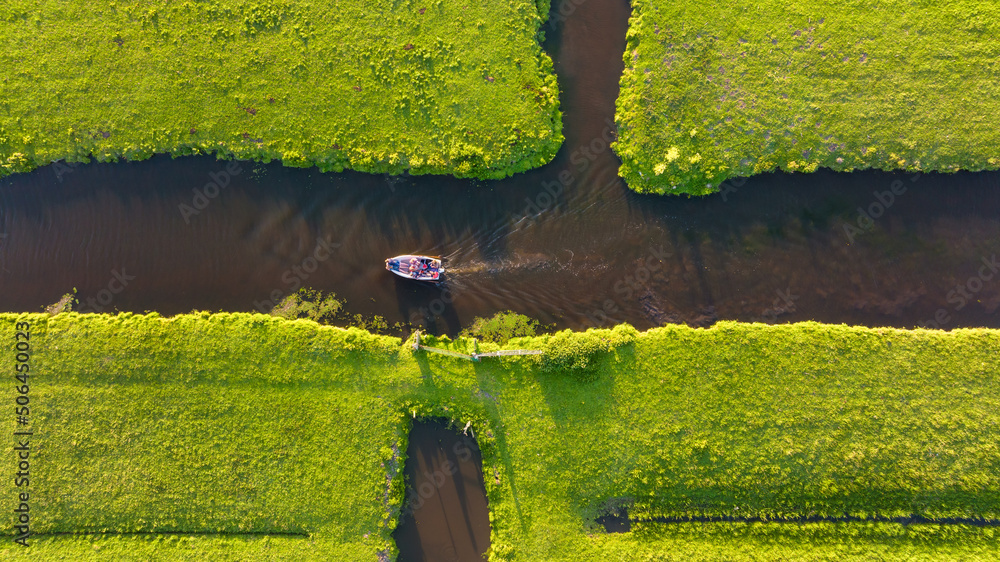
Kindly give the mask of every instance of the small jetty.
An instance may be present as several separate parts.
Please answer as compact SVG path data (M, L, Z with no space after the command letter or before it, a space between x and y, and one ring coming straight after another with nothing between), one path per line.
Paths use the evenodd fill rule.
M544 353L542 350L505 350L483 353L464 354L456 351L427 346L421 344L420 333L418 329L415 333L413 348L414 351L422 350L428 352L476 362L479 362L481 358L488 357L522 356L527 355L540 355ZM478 352L478 342L476 342L476 347Z

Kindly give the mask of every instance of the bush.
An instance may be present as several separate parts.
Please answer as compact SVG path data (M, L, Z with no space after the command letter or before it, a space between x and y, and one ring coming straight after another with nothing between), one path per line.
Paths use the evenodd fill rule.
M543 371L550 372L566 371L580 373L587 372L603 354L612 352L635 341L638 331L629 324L621 324L612 329L591 329L582 333L565 330L551 336L545 344L542 365Z
M540 326L539 322L527 316L513 312L509 311L499 312L489 318L476 317L470 327L462 331L461 336L468 337L473 337L483 341L504 345L510 340L517 337L533 337Z

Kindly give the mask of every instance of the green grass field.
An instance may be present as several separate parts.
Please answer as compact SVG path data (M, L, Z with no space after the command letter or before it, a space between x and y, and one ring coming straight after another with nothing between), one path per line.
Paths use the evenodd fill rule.
M324 171L350 169L377 173L452 174L462 177L497 178L542 165L553 157L562 141L558 91L550 58L540 48L537 32L548 12L548 0L497 2L358 0L312 3L296 0L125 1L91 1L41 2L13 0L0 5L0 65L5 69L0 84L0 176L29 170L56 161L143 159L160 152L181 155L208 153L243 159L280 159L289 166L317 166Z
M777 170L809 173L820 167L841 171L869 168L918 171L984 170L1000 168L1000 88L995 84L1000 56L1000 4L981 0L961 0L945 4L913 0L796 2L768 0L760 2L697 3L660 0L634 0L617 114L620 140L613 146L624 162L619 172L637 192L703 194L714 192L725 179Z
M395 474L412 417L450 417L460 427L469 421L481 445L491 510L493 560L988 560L1000 557L1000 538L993 528L951 524L843 523L636 523L631 534L605 534L592 522L605 505L624 499L637 519L697 515L794 519L817 515L1000 519L1000 359L1000 333L994 330L914 331L805 324L776 326L723 322L708 330L674 326L637 334L625 327L580 335L515 339L507 347L594 354L585 370L561 356L470 362L413 352L394 338L259 315L110 316L69 314L0 314L0 364L13 373L15 321L31 322L32 533L33 547L0 544L0 559L304 559L376 560L394 553L391 536L404 487ZM425 343L468 350L469 342L426 339ZM4 476L0 496L14 502L14 480ZM14 446L7 441L3 471L13 473ZM0 527L9 538L14 532L9 516ZM588 343L616 342L610 353ZM6 401L18 394L10 374ZM3 427L15 428L11 411Z

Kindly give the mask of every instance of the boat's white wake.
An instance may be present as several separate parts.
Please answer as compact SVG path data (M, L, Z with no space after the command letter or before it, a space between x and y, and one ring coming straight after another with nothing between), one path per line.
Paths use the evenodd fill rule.
M554 256L539 253L523 254L515 254L507 258L495 260L464 260L460 258L445 261L446 273L450 276L496 275L502 273L533 271L545 271L564 270L571 267L573 255L570 251L567 258L559 259Z

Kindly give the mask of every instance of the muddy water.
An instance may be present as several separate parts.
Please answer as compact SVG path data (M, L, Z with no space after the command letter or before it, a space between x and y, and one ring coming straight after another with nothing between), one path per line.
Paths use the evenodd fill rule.
M562 327L578 329L627 320L641 329L674 321L706 326L722 318L779 322L811 320L878 326L1000 327L1000 276L993 255L1000 255L1000 173L915 176L874 172L765 175L734 186L725 193L698 199L632 195L617 177L618 160L608 148L629 11L626 0L567 0L552 7L567 14L547 28L546 48L553 56L562 92L566 145L551 165L503 181L480 182L438 177L387 177L354 173L332 174L244 162L237 171L209 158L154 158L145 162L42 169L0 181L0 310L39 310L75 287L85 310L178 313L194 310L261 311L300 285L332 291L347 299L349 310L414 324L431 331L455 333L475 317L510 308ZM448 283L425 287L390 275L382 267L386 256L420 252L448 257ZM216 196L197 202L193 193L215 177L229 182ZM203 207L197 214L185 213L180 206Z
M398 562L461 562L481 560L489 547L490 531L488 508L482 471L481 454L473 438L448 428L439 421L415 421L410 433L404 472L407 490L399 525L393 535L400 552Z

